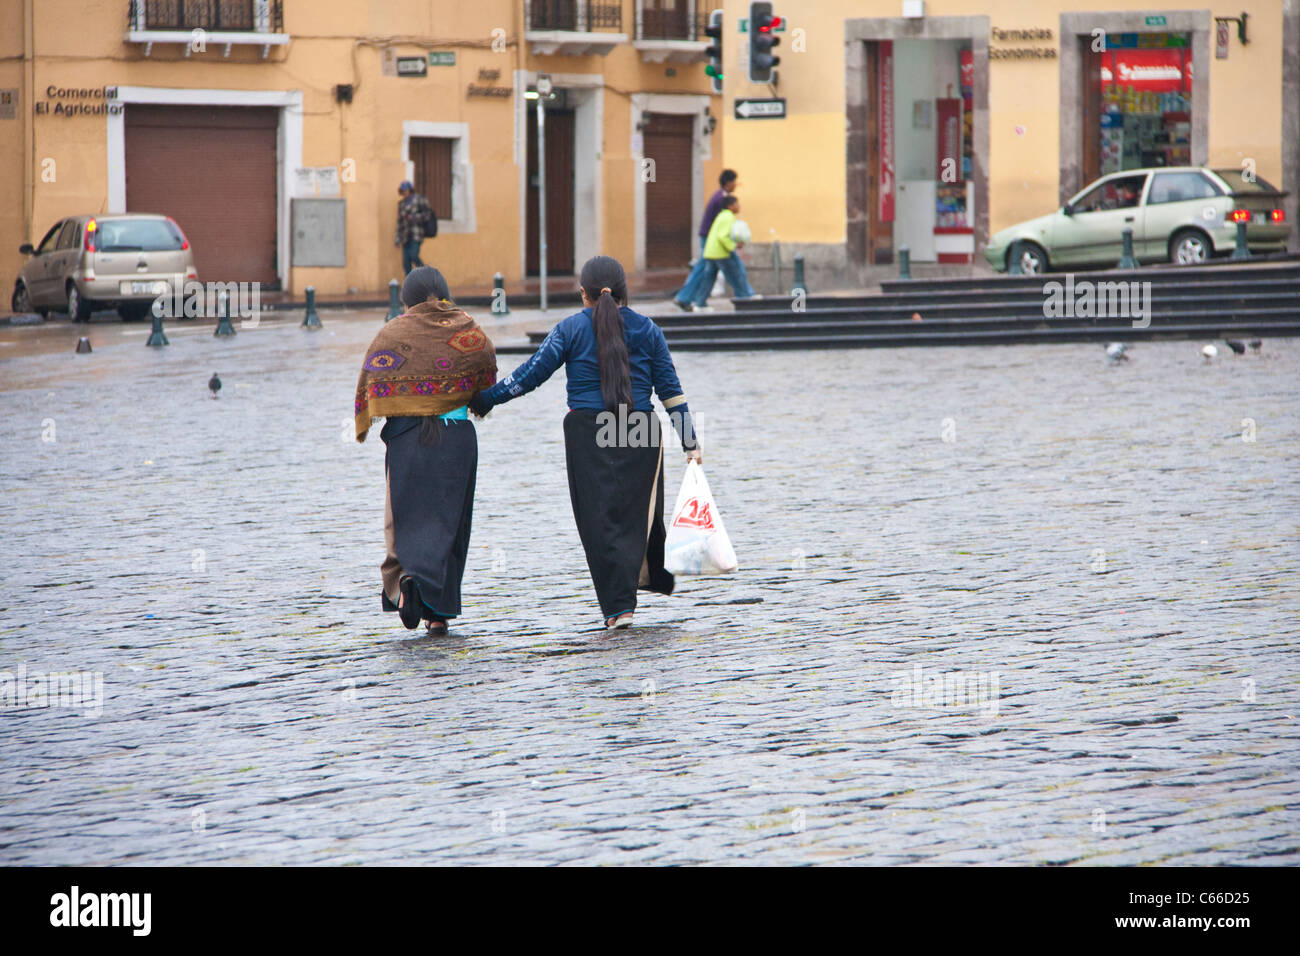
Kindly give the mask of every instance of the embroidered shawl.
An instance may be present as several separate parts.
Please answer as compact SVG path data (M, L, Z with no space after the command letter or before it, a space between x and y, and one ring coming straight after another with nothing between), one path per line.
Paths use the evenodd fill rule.
M358 381L354 406L354 418L357 441L364 442L373 418L381 417L442 415L467 404L474 393L495 383L497 368L493 343L469 315L447 300L423 302L388 322L369 345Z

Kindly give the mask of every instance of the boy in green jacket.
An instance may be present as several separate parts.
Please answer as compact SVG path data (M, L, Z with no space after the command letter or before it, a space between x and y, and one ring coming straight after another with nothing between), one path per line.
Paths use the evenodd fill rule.
M704 308L719 270L731 286L735 298L753 298L758 296L748 282L744 266L735 251L744 246L732 238L732 228L736 221L740 206L738 198L733 194L725 197L722 209L714 220L706 240L703 255L706 268L698 280L696 297L692 305L695 310Z

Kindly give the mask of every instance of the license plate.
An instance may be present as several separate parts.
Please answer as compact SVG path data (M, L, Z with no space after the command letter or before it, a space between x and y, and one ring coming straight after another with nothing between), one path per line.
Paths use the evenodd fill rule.
M1252 223L1259 224L1267 224L1270 220L1269 213L1256 211L1252 213Z
M121 281L120 286L121 293L137 295L148 294L157 295L166 293L168 289L167 283L163 281Z

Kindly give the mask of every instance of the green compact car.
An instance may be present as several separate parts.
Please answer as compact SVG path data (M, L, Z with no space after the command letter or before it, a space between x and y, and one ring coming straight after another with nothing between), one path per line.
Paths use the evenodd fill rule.
M1199 263L1235 250L1237 221L1247 222L1247 245L1253 253L1284 250L1289 228L1281 202L1286 194L1240 169L1213 169L1198 167L1162 167L1122 171L1098 179L1053 213L1012 226L993 235L985 249L985 257L996 271L1008 270L1013 243L1019 239L1020 263L1024 273L1041 273L1053 269L1115 266L1121 257L1123 229L1132 228L1134 253L1139 262L1168 261L1183 264Z

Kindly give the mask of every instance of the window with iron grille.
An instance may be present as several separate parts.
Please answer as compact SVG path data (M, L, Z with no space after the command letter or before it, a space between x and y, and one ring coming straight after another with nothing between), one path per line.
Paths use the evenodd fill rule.
M453 218L452 187L452 161L455 139L438 137L410 137L409 142L409 157L414 167L413 184L416 191L424 195L440 220Z
M618 31L622 26L622 0L529 0L529 30L590 31L600 29ZM678 0L684 3L688 0Z
M131 0L129 18L133 28L149 30L183 30L203 29L217 32L283 32L282 0Z

